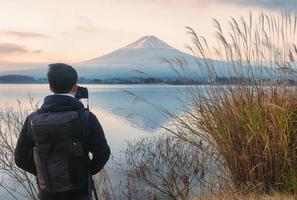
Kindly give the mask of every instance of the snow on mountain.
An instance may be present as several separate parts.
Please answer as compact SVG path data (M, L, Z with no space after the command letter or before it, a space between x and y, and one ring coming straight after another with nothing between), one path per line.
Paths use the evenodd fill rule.
M158 37L152 36L145 36L130 44L125 47L121 48L124 49L138 49L149 48L168 49L173 48L166 43L157 38Z

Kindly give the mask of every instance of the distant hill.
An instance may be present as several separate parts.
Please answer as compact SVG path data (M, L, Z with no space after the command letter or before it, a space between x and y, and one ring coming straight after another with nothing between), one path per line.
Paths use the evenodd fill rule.
M0 76L0 83L35 83L39 82L33 77L24 75L2 75L4 76Z
M148 78L120 78L102 79L104 80L98 79L91 79L83 77L80 77L78 81L79 84L163 84L161 83L170 84L187 84L188 82L187 80L183 79L168 79ZM21 75L2 75L4 76L0 76L0 83L18 83L22 84L31 83L48 83L48 82L47 78L38 78L38 79L31 76ZM202 84L207 82L192 82L196 84Z

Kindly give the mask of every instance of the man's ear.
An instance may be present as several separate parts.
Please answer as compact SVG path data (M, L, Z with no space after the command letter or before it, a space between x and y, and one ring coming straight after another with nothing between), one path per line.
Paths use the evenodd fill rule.
M52 87L50 85L49 87L50 91L53 92L54 92Z
M73 85L73 86L70 93L74 95L77 93L77 84Z

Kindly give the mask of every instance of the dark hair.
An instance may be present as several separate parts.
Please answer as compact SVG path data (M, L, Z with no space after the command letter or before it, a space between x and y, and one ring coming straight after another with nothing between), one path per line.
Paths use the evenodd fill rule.
M76 71L72 66L62 63L57 63L53 64L50 64L48 70L47 75L50 87L51 87L54 93L66 93L70 92L71 88L76 84L78 79L78 75Z

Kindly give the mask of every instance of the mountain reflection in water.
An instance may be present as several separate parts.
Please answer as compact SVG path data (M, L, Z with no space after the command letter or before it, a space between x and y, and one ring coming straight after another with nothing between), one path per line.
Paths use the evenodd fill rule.
M104 129L109 143L113 151L117 152L125 147L125 141L133 139L146 134L157 132L159 128L169 122L168 116L162 114L157 107L161 107L177 115L181 112L183 104L178 100L185 101L186 99L186 86L147 85L84 85L89 88L91 111L96 114ZM0 84L0 104L2 107L11 106L15 107L18 99L21 103L21 104L27 106L29 103L29 95L36 102L42 103L44 97L51 94L47 84Z
M162 125L166 124L169 120L168 117L161 112L160 107L172 113L177 114L181 112L183 104L179 100L186 101L185 91L185 87L177 86L173 86L151 85L132 85L130 86L123 86L117 87L113 86L98 90L97 88L90 88L90 92L92 104L92 108L99 108L112 113L117 116L125 119L134 127L148 131L155 131Z

